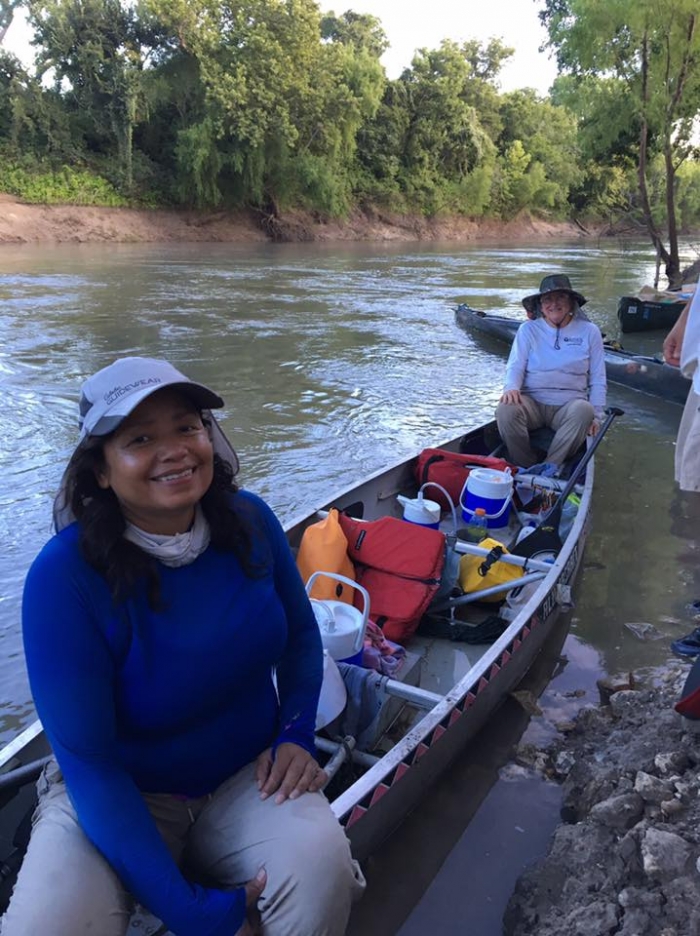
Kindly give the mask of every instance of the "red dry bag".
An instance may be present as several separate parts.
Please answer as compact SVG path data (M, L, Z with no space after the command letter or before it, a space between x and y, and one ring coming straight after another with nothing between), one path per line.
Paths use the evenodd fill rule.
M454 506L458 508L459 498L467 478L472 468L483 467L501 471L516 471L517 467L503 458L470 454L460 454L440 449L426 448L418 456L415 468L415 476L419 487L428 481L437 483L446 490L452 499ZM425 498L438 502L445 509L449 507L447 499L437 487L431 486L424 490Z
M340 513L339 520L348 542L348 553L355 566L357 582L367 590L370 596L370 618L381 627L387 639L401 643L411 637L439 587L445 561L445 536L439 531L390 517L368 522L353 519Z

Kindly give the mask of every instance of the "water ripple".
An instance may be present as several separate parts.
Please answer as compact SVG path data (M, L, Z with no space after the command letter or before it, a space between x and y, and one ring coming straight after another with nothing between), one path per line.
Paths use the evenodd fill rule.
M652 280L654 263L647 246L592 242L501 245L110 245L5 246L0 252L0 390L3 399L2 490L0 494L0 596L1 682L0 738L28 721L32 712L22 659L18 619L22 582L31 560L49 535L51 499L76 438L76 395L82 379L125 353L163 357L220 391L227 403L220 420L241 455L243 482L266 497L284 519L324 502L332 491L492 415L501 388L505 356L485 349L455 327L452 309L459 300L522 317L521 299L548 272L566 270L579 290L590 296L591 318L614 335L616 298Z

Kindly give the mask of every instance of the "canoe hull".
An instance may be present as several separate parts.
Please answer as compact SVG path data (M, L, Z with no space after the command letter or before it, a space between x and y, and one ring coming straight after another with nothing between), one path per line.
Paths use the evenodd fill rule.
M372 853L378 846L424 798L428 789L463 751L509 694L517 687L541 651L561 614L569 606L558 598L558 586L572 585L579 569L589 528L589 512L587 508L567 541L554 571L529 603L527 608L476 667L451 691L443 712L433 712L402 742L346 794L332 804L336 816L345 827L355 855L361 859ZM360 797L357 793L362 787L366 788Z

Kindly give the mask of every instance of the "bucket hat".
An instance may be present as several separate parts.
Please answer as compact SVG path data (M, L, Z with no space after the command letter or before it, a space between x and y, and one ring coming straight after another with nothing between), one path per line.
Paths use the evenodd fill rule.
M539 292L523 298L522 303L528 313L533 313L538 310L541 296L553 292L564 292L575 298L580 308L588 301L584 296L573 289L570 282L569 277L563 274L552 274L543 278L540 284Z
M92 437L104 437L115 431L124 420L149 396L166 387L177 388L207 415L214 452L230 465L235 476L239 469L239 461L236 453L210 410L224 407L224 400L209 388L190 379L167 361L143 357L124 357L101 369L86 380L81 387L79 402L79 447ZM74 518L66 499L65 474L54 502L54 522L57 530L64 529Z

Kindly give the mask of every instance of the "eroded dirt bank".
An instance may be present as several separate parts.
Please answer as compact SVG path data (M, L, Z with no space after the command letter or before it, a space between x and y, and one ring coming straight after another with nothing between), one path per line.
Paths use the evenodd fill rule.
M310 214L292 212L278 218L252 212L208 212L103 208L66 205L25 205L11 196L0 194L0 243L82 242L239 242L290 241L441 241L468 241L478 239L520 240L585 236L583 230L574 223L546 221L525 217L509 222L458 217L434 219L357 212L343 221L322 221Z

